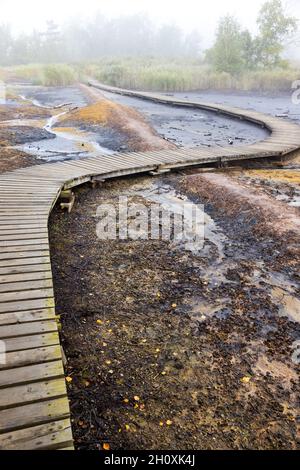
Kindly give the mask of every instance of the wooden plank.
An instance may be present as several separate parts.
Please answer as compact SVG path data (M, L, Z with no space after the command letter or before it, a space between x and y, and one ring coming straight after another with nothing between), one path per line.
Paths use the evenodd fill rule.
M1 313L0 316L0 326L9 325L21 324L22 323L53 319L56 321L58 317L55 316L54 308L45 308L43 309L38 309L26 311L19 312Z
M38 381L48 380L52 378L56 378L63 377L64 373L61 359L54 361L15 368L1 371L0 376L0 387L2 388L11 386L15 386L19 384L25 384ZM0 427L1 430L1 424Z
M2 410L0 414L0 432L8 432L26 427L27 427L67 418L69 417L69 406L68 399L66 397L57 399L38 402L14 408L10 408L6 410Z
M16 301L8 302L4 302L0 304L0 313L5 313L23 311L53 307L54 307L54 298L41 298L39 299L25 300L14 302ZM16 332L16 326L12 329ZM2 327L0 330L0 338L1 334Z
M59 337L57 331L54 332L44 333L33 335L23 336L5 339L6 352L24 350L46 346L49 346L59 344Z
M43 246L37 246L39 247L31 246L32 245L25 247L15 247L13 248L18 248L21 250L10 251L10 250L4 253L0 251L0 260L11 259L29 258L36 257L41 257L48 256L50 255L48 247L44 246L44 250L42 248ZM28 251L26 249L27 247ZM34 251L29 251L32 250Z
M35 217L37 218L31 217L22 216L20 217L10 217L0 218L0 225L7 227L8 226L20 226L28 225L43 226L47 226L48 220L47 218Z
M0 278L5 277L8 275L18 275L22 273L46 272L47 272L51 271L51 267L50 260L48 262L36 264L30 264L13 266L9 266L1 267L0 265Z
M26 272L19 274L14 274L0 275L0 282L1 284L8 283L12 283L16 282L40 280L46 279L50 279L52 282L52 273L50 269L50 265L47 266L49 266L49 270L34 272ZM5 289L5 286L2 287Z
M39 265L43 263L48 264L50 264L50 259L47 255L46 257L37 257L27 258L21 259L23 258L17 259L12 259L0 260L0 275L1 273L1 268L8 267L21 267L22 265L26 266L27 265L32 265L37 264Z
M48 226L48 219L47 221L39 222L34 222L22 224L23 223L11 224L4 224L0 225L0 233L1 233L7 230L14 230L12 231L27 229L25 230L38 229L46 229Z
M40 234L41 237L48 236L48 231L44 228L36 228L24 229L14 228L16 229L1 230L0 228L0 236L1 240L2 240L4 236L18 236L34 234Z
M12 369L30 365L49 362L56 360L61 360L61 349L60 345L53 345L55 346L50 346L22 351L10 352L6 353L5 358L5 364L0 364L0 376L4 370L8 369L11 371ZM0 401L0 407L1 405L1 399Z
M3 247L12 246L27 245L44 244L48 244L48 237L46 238L38 238L19 240L14 240L0 241L0 248Z
M54 421L46 424L31 427L16 431L3 434L0 435L0 450L43 450L45 449L50 450L54 449L73 450L72 439L72 433L69 419L63 419L58 421Z
M21 282L14 282L2 284L0 280L0 293L15 292L25 290L29 291L28 290L44 288L52 288L52 280L51 278L49 279L41 279L26 281L22 280Z
M32 229L27 232L25 232L22 230L18 232L17 230L13 231L11 230L7 232L0 232L0 241L9 240L23 240L39 238L43 238L48 236L48 233L44 230L38 229L34 230Z
M39 299L53 297L54 295L52 286L51 288L38 289L24 290L12 292L1 293L0 303L0 307L1 309L1 305L7 302L20 300Z

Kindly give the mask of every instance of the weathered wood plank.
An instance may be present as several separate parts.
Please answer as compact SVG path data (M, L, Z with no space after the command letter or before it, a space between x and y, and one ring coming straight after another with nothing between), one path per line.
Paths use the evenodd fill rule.
M8 409L0 411L0 432L7 432L27 427L67 418L69 417L69 407L68 398L62 398L38 402L31 404Z
M24 258L29 258L40 257L38 258L45 257L49 257L50 260L50 253L48 247L44 247L40 245L37 246L37 247L30 245L26 247L20 247L20 250L17 250L0 252L0 261L3 260L8 260L15 259L13 260Z
M39 265L43 263L49 264L50 260L49 256L44 256L46 257L35 257L27 258L21 259L23 258L17 259L10 259L0 260L0 268L5 267L16 267L24 265L24 266L29 265L39 264ZM1 269L0 272L1 274Z
M15 351L24 350L59 344L59 337L57 331L54 332L25 336L10 338L5 339L5 346L7 352L11 351Z
M61 348L58 344L54 346L49 346L40 348L32 349L25 351L7 352L5 358L5 364L0 364L0 371L8 369L11 371L14 368L36 364L50 362L48 361L61 360ZM1 405L1 399L0 401L0 407Z
M47 266L49 266L49 270L33 272L26 272L18 274L14 274L0 275L0 282L1 284L8 283L10 284L15 282L17 283L23 281L31 281L49 279L52 281L52 273L50 269L50 265ZM2 287L5 289L5 286Z
M24 311L36 309L41 309L45 308L54 307L54 300L51 296L51 298L44 298L29 300L24 300L8 302L4 302L0 304L0 313L7 313L11 312Z
M36 264L26 264L11 266L6 266L4 267L0 266L0 280L4 275L4 277L8 275L18 275L22 273L46 272L47 272L51 271L51 267L50 260L48 262Z
M40 279L27 281L23 281L23 278L20 282L16 282L6 283L2 284L0 279L0 293L15 292L26 290L38 289L43 288L52 288L53 286L52 280L51 278L49 279Z
M5 247L12 246L29 245L44 244L48 244L48 237L44 238L37 238L18 240L10 240L0 241L0 248Z
M50 288L38 289L24 290L12 292L1 293L0 302L0 309L2 305L7 303L11 301L20 301L34 299L46 299L52 297L54 297L53 289L52 287Z
M0 450L35 450L52 449L73 450L72 439L72 433L69 419L63 419L58 421L54 421L46 424L35 426L12 432L3 434L0 435Z
M13 240L17 240L36 239L47 238L48 236L47 232L45 231L42 232L40 231L36 233L32 231L27 233L21 233L23 232L8 234L10 233L6 233L3 235L0 231L0 241Z
M0 376L0 387L5 388L3 387L15 386L19 384L23 384L54 378L64 377L64 373L62 364L61 360L55 360L55 361L15 368L1 371Z
M40 321L24 323L12 325L8 325L0 326L0 338L3 339L13 337L22 336L26 336L32 334L40 334L48 332L52 332L57 331L57 324L55 320L46 320L44 321ZM47 299L46 300L42 299L42 302L46 303ZM18 303L22 305L22 301ZM23 302L24 304L27 302ZM38 302L34 301L32 302ZM39 308L42 309L42 307Z
M39 309L19 312L1 313L0 316L0 326L8 325L12 325L43 320L48 320L53 319L57 320L55 313L54 308L47 308L43 309Z

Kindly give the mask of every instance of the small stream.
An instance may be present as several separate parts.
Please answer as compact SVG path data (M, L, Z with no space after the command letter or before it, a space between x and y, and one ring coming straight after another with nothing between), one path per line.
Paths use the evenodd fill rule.
M101 154L112 154L114 152L98 143L96 139L100 137L95 134L71 127L65 128L59 126L60 118L67 114L74 106L70 107L71 102L68 104L60 103L53 106L44 103L37 99L25 94L19 95L21 99L28 102L37 107L49 109L56 109L60 111L48 119L43 127L48 133L52 134L53 138L45 139L16 146L16 148L36 157L44 160L53 162L68 159L72 159L95 156ZM18 121L18 125L32 125L32 120L26 120ZM8 120L7 124L13 125Z

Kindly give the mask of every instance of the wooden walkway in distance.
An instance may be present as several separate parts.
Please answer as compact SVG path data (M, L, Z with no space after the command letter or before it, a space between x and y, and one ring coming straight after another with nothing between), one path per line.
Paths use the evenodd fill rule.
M300 149L300 129L297 125L258 113L202 103L193 103L155 94L126 91L100 85L108 91L113 91L180 106L190 106L207 109L254 122L269 129L270 135L265 141L243 147L234 147L199 149L186 149L123 153L35 166L1 174L0 181L0 449L73 449L72 435L69 417L69 408L55 310L48 236L48 217L62 189L68 189L89 181L100 180L137 173L210 164L221 164L227 161L285 155ZM1 354L5 346L6 354Z

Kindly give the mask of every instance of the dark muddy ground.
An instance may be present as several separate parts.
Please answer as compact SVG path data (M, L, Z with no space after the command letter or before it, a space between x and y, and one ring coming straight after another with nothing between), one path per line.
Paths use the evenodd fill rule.
M266 131L235 119L219 116L214 113L207 111L194 109L194 110L178 107L159 104L144 100L105 92L104 95L108 97L112 101L132 107L145 115L148 121L161 136L179 146L191 148L196 147L225 146L230 142L235 146L244 145L263 140L268 135ZM189 95L188 98L193 99L198 98L198 95Z
M208 147L214 145L227 146L229 141L235 146L263 140L267 134L265 130L237 120L221 117L209 112L166 106L128 97L106 93L102 94L113 102L128 106L142 114L150 125L162 138L166 141L180 146L191 147ZM63 103L81 108L90 103L89 96L81 90L75 87L55 88L48 88L28 86L24 85L13 89L39 106L57 106ZM81 122L78 129L91 135L89 140L98 144L103 152L107 149L114 151L127 151L133 149L132 142L128 142L126 133L120 132L120 126L116 130L112 125L100 125L101 123ZM54 145L57 150L61 149L63 154L70 150L70 142L65 142L57 138L52 144L51 151ZM38 143L39 151L34 151L33 145L24 148L27 153L34 153L45 159L45 154L40 152L44 147L43 143ZM64 119L64 127L75 127L71 115L68 121L67 115ZM53 155L47 153L46 157L53 161ZM74 123L77 128L79 123ZM65 139L65 134L60 137ZM77 150L72 148L73 153ZM83 152L81 157L86 156Z
M63 343L68 360L68 384L76 448L81 449L100 449L105 442L112 449L291 449L299 448L299 367L292 360L296 341L300 339L299 278L299 252L297 226L293 224L283 240L275 223L273 231L268 221L274 212L274 206L260 208L246 196L239 198L228 189L211 190L212 183L205 175L191 176L178 176L154 182L148 178L109 182L93 191L84 187L79 191L76 207L69 217L56 210L51 219L51 239L57 309L61 315ZM117 204L119 195L127 195L130 201L148 203L152 200L164 202L169 196L174 204L174 192L176 188L178 202L187 195L195 202L206 203L206 242L203 250L190 252L171 242L153 241L100 241L96 235L96 208L101 202Z

